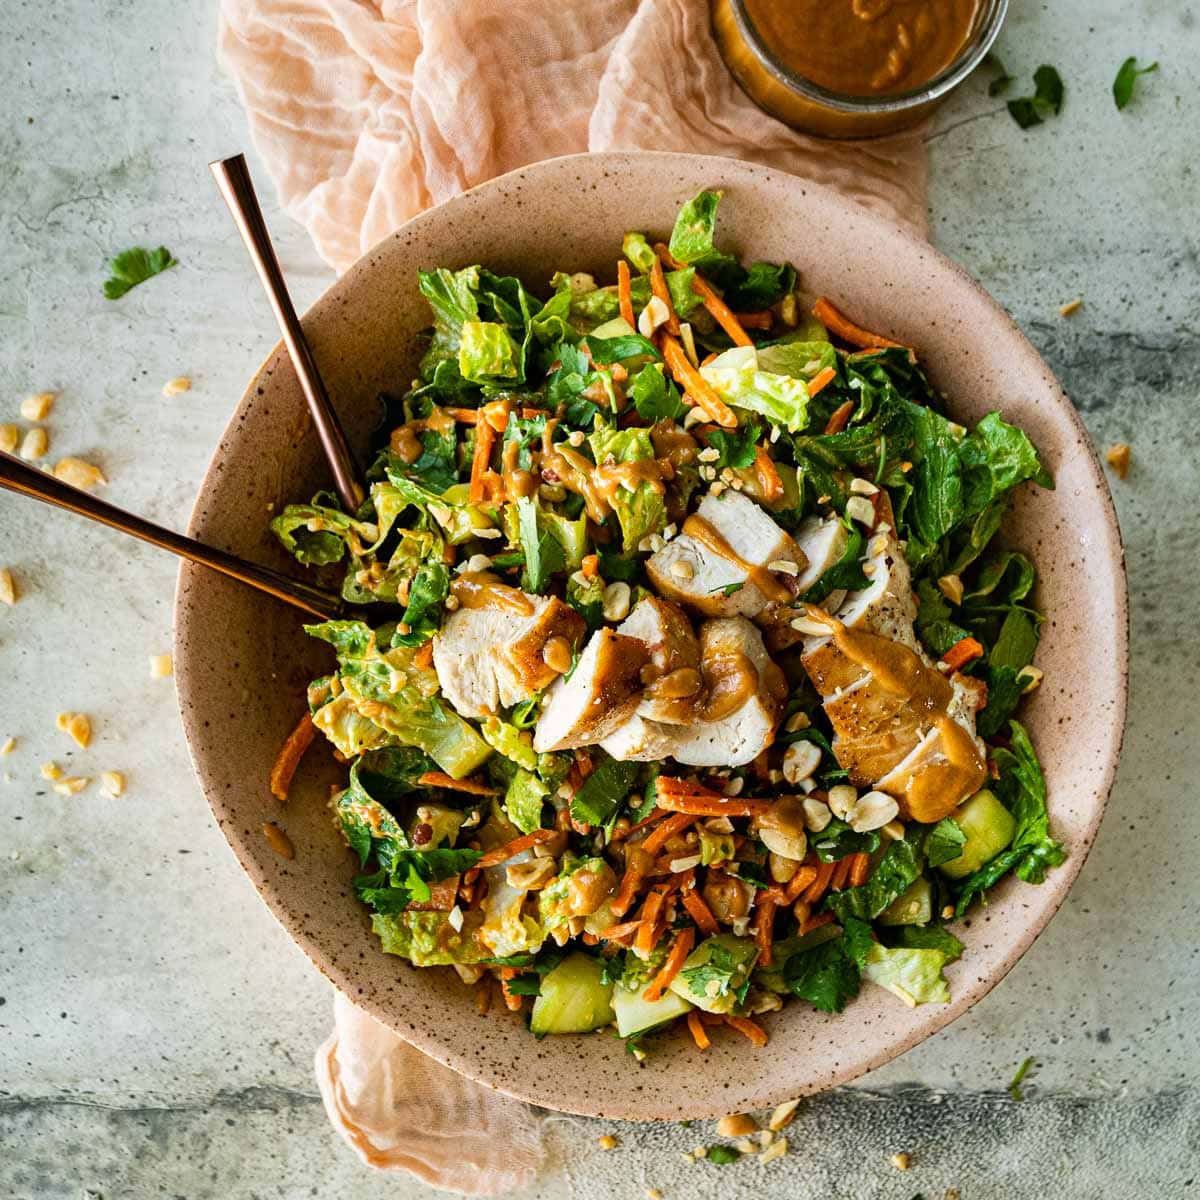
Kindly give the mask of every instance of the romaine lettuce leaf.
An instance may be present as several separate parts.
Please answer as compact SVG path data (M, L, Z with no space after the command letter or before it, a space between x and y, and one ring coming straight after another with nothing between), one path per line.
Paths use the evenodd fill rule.
M549 789L536 774L519 766L515 771L506 791L503 804L506 815L522 833L529 833L541 827L541 817L544 801L549 795Z
M949 986L942 972L947 960L945 953L940 949L928 948L886 947L873 943L866 954L862 971L865 978L891 991L911 1006L929 1002L946 1003L950 998Z
M738 367L720 366L716 362L700 368L701 375L717 392L727 404L758 413L793 433L801 432L808 425L808 388L803 380L786 375L776 374L756 369L752 366Z
M667 523L665 493L648 481L641 481L633 492L621 486L611 495L610 502L622 532L622 550L627 554L633 552L644 538L663 529ZM618 429L612 426L598 426L590 436L589 441L596 463L601 465L609 461L620 463L650 460L655 457L649 430L636 428Z
M492 752L473 727L437 699L438 680L433 668L419 668L413 661L414 648L402 646L380 651L374 632L365 623L356 621L331 621L305 627L307 633L333 645L338 656L340 682L360 715L386 731L392 742L420 748L453 778L461 778L480 766Z
M435 911L407 911L394 914L376 913L372 919L372 930L380 937L382 952L406 958L415 966L421 967L479 963L489 957L490 951L480 938L481 915L477 912L465 912L461 930L455 930L446 913Z
M465 380L483 385L501 386L517 383L522 379L521 350L504 325L496 322L466 321L461 328L458 361L460 373Z

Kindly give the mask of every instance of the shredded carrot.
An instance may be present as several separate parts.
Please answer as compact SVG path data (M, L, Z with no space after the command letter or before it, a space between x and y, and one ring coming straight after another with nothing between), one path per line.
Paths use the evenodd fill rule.
M481 420L476 425L476 439L470 479L469 499L471 503L482 503L486 498L487 489L486 476L488 472L491 453L495 441L496 433L488 420Z
M492 850L479 859L476 865L480 868L486 868L498 865L527 850L538 844L551 840L557 836L556 831L547 829L538 829L516 838L507 843Z
M584 556L581 562L581 572L585 579L591 579L597 577L599 566L598 554L589 554Z
M802 926L810 919L812 908L813 907L802 898L795 900L792 910L794 918L798 926Z
M843 431L846 427L855 407L855 401L848 400L841 405L831 414L824 431L826 435L839 433Z
M687 1025L697 1047L702 1051L706 1050L710 1047L711 1043L697 1010L693 1009L687 1013Z
M829 912L823 912L810 917L800 925L798 933L802 936L814 930L832 922L835 918L833 913Z
M477 423L479 414L478 409L471 409L456 407L447 407L443 411L451 417L455 421L460 423L473 425Z
M668 333L662 336L662 352L667 365L684 392L709 420L725 428L736 428L738 418L692 364L679 341Z
M815 882L818 874L818 867L806 864L801 866L793 877L788 883L785 890L785 899L789 904L799 898L801 894Z
M655 823L668 815L666 810L656 807L646 818L631 827L624 836L627 838L631 836L635 833Z
M631 287L631 276L628 263L623 259L619 259L617 265L617 285L619 305L619 314L630 326L636 330L636 321L632 304Z
M514 968L501 968L501 989L507 1008L511 1011L521 1011L523 996L511 992L508 985L510 980L514 979L519 972Z
M953 671L957 671L969 662L983 655L984 649L980 642L972 637L966 637L957 642L946 653L942 655L941 660Z
M309 714L306 712L285 740L272 767L269 778L269 787L272 795L282 803L287 800L292 779L300 761L315 737L316 729Z
M849 883L851 887L858 887L863 885L868 878L870 863L870 855L865 852L858 852L852 856L852 861L849 876Z
M635 920L611 926L599 934L600 940L609 941L624 942L635 934L642 924L641 920Z
M695 937L695 928L688 926L681 930L676 937L661 968L643 993L643 998L648 1002L652 1003L660 1000L677 974L693 948Z
M663 272L661 260L656 257L652 265L650 273L650 284L652 293L662 301L668 310L668 318L664 326L668 333L677 337L681 331L680 323L676 314L667 283Z
M803 895L804 901L811 905L817 903L827 890L836 864L832 862L821 862L817 868L817 875L813 883Z
M756 1046L761 1047L767 1045L769 1039L765 1031L756 1023L748 1018L725 1014L724 1023L742 1034Z
M634 938L634 950L646 957L652 952L664 929L664 924L660 919L668 891L664 885L656 885L649 893L640 912L641 925Z
M710 817L726 816L733 817L753 817L765 815L771 809L771 802L763 799L728 798L716 796L709 798L702 795L688 794L669 797L665 797L659 794L659 805L673 812Z
M848 855L837 861L830 883L830 890L839 892L843 890L847 883L852 864L851 856Z
M660 824L639 846L646 854L657 854L671 838L682 832L692 825L697 819L695 815L684 813L674 813Z
M682 891L682 904L697 926L706 937L715 936L719 931L719 926L714 916L703 899L695 889Z
M639 847L630 847L626 857L626 869L617 891L610 901L610 909L615 917L621 918L629 911L644 880L651 861L650 857Z
M850 320L835 307L828 299L821 297L815 303L812 310L813 315L824 325L845 342L860 348L879 348L902 347L902 344L862 328Z
M738 317L708 283L697 273L693 276L692 291L701 298L704 306L736 345L748 346L754 344ZM685 266L671 255L667 246L657 242L654 248L660 261L658 268L661 273L661 262L675 270ZM755 322L758 328L770 328L770 313L766 313L767 323L763 325ZM761 318L762 314L746 314L752 318Z
M784 488L778 471L765 446L760 444L756 449L754 468L765 502L771 504L783 498Z
M759 948L758 965L771 966L773 956L773 928L777 905L776 899L764 893L758 899L756 904L757 918L755 930L755 941Z
M442 771L426 771L418 778L418 783L426 786L443 788L478 796L489 796L497 794L498 789L469 779L456 779Z
M420 647L413 656L413 665L416 669L423 670L429 670L433 665L433 641L431 639Z
M733 314L743 328L753 328L763 330L769 330L773 323L773 313L769 310L748 312L740 312Z
M826 367L817 373L808 384L807 390L810 397L815 396L836 378L836 371L831 367Z

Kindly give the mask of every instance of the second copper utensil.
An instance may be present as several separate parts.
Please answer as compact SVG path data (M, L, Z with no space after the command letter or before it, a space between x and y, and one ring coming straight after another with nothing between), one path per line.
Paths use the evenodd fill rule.
M361 473L336 412L332 406L288 291L250 176L244 155L240 154L210 163L210 168L233 217L268 297L310 410L343 507L348 512L355 513L366 496Z
M341 598L324 590L291 578L155 524L65 483L9 454L0 452L0 488L33 498L78 514L207 567L287 603L315 617L330 619L344 615L345 606Z

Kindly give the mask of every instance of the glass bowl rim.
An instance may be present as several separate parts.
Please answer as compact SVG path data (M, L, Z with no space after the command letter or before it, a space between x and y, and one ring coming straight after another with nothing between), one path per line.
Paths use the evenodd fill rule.
M793 71L779 60L768 46L746 11L745 0L729 0L730 9L740 36L766 70L783 86L793 92L822 106L846 113L869 114L901 112L939 99L963 81L985 58L997 38L1009 9L1009 0L987 0L978 29L965 49L947 68L919 87L905 92L875 97L841 93L826 88Z

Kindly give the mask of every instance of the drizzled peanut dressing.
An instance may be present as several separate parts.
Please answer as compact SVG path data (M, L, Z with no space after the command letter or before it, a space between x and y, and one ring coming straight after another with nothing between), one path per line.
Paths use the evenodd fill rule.
M740 710L758 690L759 676L755 664L743 653L739 651L731 653L721 653L706 658L704 665L708 691L703 710L697 715L700 722L716 722Z
M771 601L784 602L792 600L792 594L785 584L775 577L766 566L755 564L743 558L713 524L697 513L688 517L683 526L683 532L718 556L732 562L745 572L752 584L756 587Z
M893 640L862 630L850 629L820 607L806 605L807 618L825 626L838 650L850 661L870 672L874 681L887 692L904 700L924 724L938 730L943 757L911 772L900 800L906 817L924 823L939 821L982 787L986 778L986 765L972 736L948 714L954 691L949 681L935 668L927 665L915 652Z
M477 610L485 609L502 610L522 616L530 616L535 612L534 605L520 589L505 584L494 573L467 571L455 578L451 589L461 608Z

